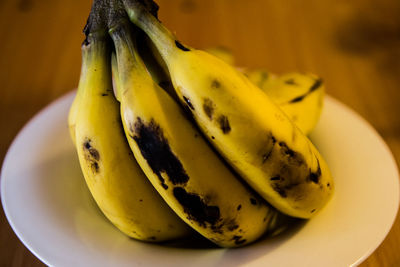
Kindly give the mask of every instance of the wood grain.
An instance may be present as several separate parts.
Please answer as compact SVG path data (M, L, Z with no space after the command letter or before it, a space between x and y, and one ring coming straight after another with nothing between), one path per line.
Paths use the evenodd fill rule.
M252 68L261 67L277 73L292 71L311 71L323 77L328 93L352 108L369 121L383 137L391 149L398 164L400 164L400 109L398 103L400 99L400 2L396 0L375 1L371 0L331 0L319 1L283 0L279 1L267 0L159 0L161 20L184 42L194 47L201 48L224 46L233 51L238 65ZM1 0L0 5L0 102L0 160L2 161L12 140L24 124L37 112L49 103L77 86L80 70L80 45L83 39L82 30L90 9L90 1L72 0ZM0 215L0 266L44 266L41 262L26 249L12 231L1 208ZM361 266L400 266L400 220L398 216L392 229L382 244Z

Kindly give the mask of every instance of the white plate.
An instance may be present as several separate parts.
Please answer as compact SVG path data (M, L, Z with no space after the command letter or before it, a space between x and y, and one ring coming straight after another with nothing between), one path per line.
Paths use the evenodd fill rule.
M47 107L29 122L15 139L5 159L1 175L1 187L2 203L7 217L13 229L24 244L44 263L55 266L145 266L152 265L175 266L346 266L359 263L374 251L383 240L393 224L399 206L399 184L397 168L389 149L372 127L351 110L330 97L326 97L326 105L319 124L311 138L328 162L336 182L336 190L334 196L328 204L315 218L273 239L264 239L252 245L238 249L202 249L169 247L135 241L124 236L106 220L93 201L85 185L74 149L69 137L67 125L67 113L75 93L70 93Z

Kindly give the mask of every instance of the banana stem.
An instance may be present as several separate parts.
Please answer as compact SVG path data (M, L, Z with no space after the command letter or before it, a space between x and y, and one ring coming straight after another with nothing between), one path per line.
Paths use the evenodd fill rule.
M87 90L95 90L97 89L85 85L93 79L101 79L104 84L108 82L107 73L109 71L110 59L110 39L107 34L107 30L105 16L105 12L107 5L105 0L94 0L88 19L83 31L86 37L81 47L82 53L82 63L81 74L78 89L78 94L88 93Z
M178 42L175 37L157 18L150 14L143 4L138 0L122 0L124 4L127 13L131 21L143 30L150 38L156 46L164 60L168 63L168 59L176 53L180 51L176 48L179 48L184 51L189 50Z
M78 94L93 94L91 93L101 94L105 93L104 88L100 88L96 86L88 86L89 83L93 83L94 80L98 81L99 84L107 85L111 90L111 51L110 42L106 40L102 40L94 39L87 45L82 45L82 65L81 76L78 89Z
M83 40L83 45L87 45L94 39L103 39L107 37L106 31L107 27L106 29L105 10L107 9L107 5L105 0L94 0L91 9L88 19L83 31L86 37L84 41Z
M110 11L108 15L108 21L109 33L113 41L116 52L119 81L121 84L121 88L124 88L124 85L134 83L133 78L140 76L143 78L147 76L151 78L146 68L137 51L136 39L138 34L136 30L132 28L123 6L116 0L110 0Z
M131 81L132 75L143 75L147 72L146 68L143 63L140 59L138 53L137 55L135 40L131 40L136 37L130 35L136 35L135 33L131 32L127 25L120 25L116 28L110 30L110 34L114 43L115 48L117 57L119 79L122 85L133 82L135 81Z

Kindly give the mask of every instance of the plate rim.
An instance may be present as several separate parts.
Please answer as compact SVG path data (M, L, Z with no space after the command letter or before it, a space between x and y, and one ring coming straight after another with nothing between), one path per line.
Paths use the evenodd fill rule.
M346 112L350 113L367 127L370 131L380 143L380 144L384 149L385 151L390 157L391 164L394 168L397 177L396 181L397 185L397 201L396 210L392 219L390 223L390 227L387 228L384 235L377 241L377 244L374 244L369 250L364 253L365 254L350 266L357 266L363 262L377 250L387 237L389 233L392 229L400 210L400 169L396 161L393 153L389 146L379 132L374 128L372 124L357 112L342 102L330 95L327 94L324 96L336 105L341 107L341 108L346 110Z
M26 130L48 110L62 102L67 100L72 97L76 96L76 89L74 89L56 98L43 107L26 121L24 125L19 129L8 148L6 154L4 158L1 166L0 177L0 194L1 204L7 221L14 233L22 244L36 257L46 265L51 266L49 262L40 256L39 252L34 249L30 243L23 235L15 224L15 223L12 219L5 200L4 197L5 190L4 187L4 173L11 154L10 151L14 150L16 145L23 135Z

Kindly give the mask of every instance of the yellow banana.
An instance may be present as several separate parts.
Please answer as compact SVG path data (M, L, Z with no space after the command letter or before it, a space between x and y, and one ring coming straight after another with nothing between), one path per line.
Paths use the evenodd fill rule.
M204 134L223 156L248 183L254 189L270 203L279 210L289 215L302 218L310 218L325 205L331 196L333 185L331 174L325 161L317 150L309 140L276 105L269 98L266 94L235 69L221 60L205 52L187 47L181 43L156 19L145 10L139 0L123 0L127 12L131 20L147 34L156 46L167 65L175 89L182 103L186 105ZM131 116L130 120L136 119Z
M136 50L136 44L131 38L127 22L121 22L122 18L114 18L115 12L110 17L110 32L116 50L119 76L121 88L117 90L120 95L122 120L128 141L137 161L153 185L168 204L185 222L202 235L220 246L227 247L233 247L245 245L257 239L268 230L270 223L275 221L276 217L283 216L239 180L212 150L184 113L181 107L161 88L152 79Z
M291 73L287 73L279 76L273 74L263 69L256 69L250 70L244 69L243 71L250 80L267 94L288 116L305 135L310 134L318 122L323 106L323 100L325 89L321 79L315 75L311 74L304 74L295 72ZM234 67L234 59L233 55L228 49L221 47L213 47L205 50L207 52L221 59Z
M315 127L318 122L323 106L323 99L325 91L325 87L320 78L313 74L304 74L296 72L288 73L278 76L268 72L263 69L257 69L251 70L241 69L250 80L267 94L285 113L305 135L309 135ZM151 41L147 40L147 36L143 36L142 45L138 50L155 81L177 100L178 100L169 76L167 67ZM206 50L209 53L223 60L227 63L233 66L234 62L234 58L231 52L227 48L221 47L213 47Z
M315 127L319 119L323 106L323 99L325 91L325 87L321 79L317 76L312 74L292 73L288 73L278 76L272 74L260 69L246 72L249 79L251 81L261 89L283 110L302 132L306 135L310 134Z
M83 63L82 72L79 84L79 90L71 110L70 117L74 120L73 135L82 171L91 193L99 207L108 219L120 230L127 235L136 239L152 242L156 242L180 238L192 233L191 229L172 211L149 182L133 157L123 131L119 110L119 103L115 100L112 91L110 60L111 51L106 29L102 31L100 26L95 23L90 26L95 28L88 34L86 42L82 45Z

